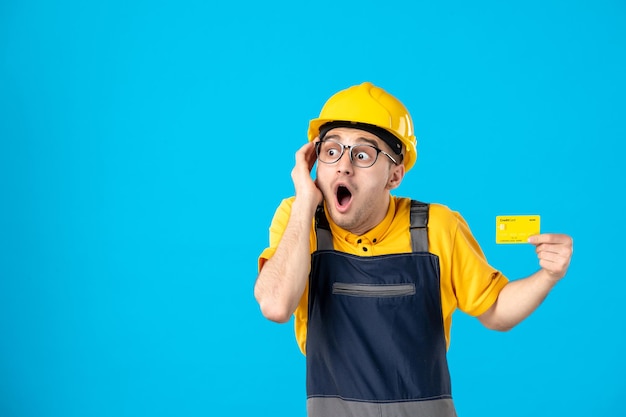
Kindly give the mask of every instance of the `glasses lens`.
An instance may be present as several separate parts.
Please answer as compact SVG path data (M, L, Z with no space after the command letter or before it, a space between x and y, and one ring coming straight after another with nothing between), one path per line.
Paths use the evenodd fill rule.
M367 145L360 145L352 147L352 161L355 166L366 168L372 166L376 161L378 155L378 151L375 147Z
M318 157L321 162L328 163L333 163L339 160L342 154L343 146L337 143L330 141L319 142L317 149Z

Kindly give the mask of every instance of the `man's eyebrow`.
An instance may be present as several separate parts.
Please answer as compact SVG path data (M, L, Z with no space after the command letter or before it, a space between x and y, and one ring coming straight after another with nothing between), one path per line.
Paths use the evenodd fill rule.
M376 140L370 138L362 137L357 138L361 141L367 142L368 143L376 147L378 147L380 146Z

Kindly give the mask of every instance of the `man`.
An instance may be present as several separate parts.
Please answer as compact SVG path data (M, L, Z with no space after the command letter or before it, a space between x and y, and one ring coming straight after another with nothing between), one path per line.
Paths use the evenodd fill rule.
M529 277L510 282L503 274L489 265L463 218L443 205L422 203L390 195L416 161L416 143L411 118L403 103L369 82L338 92L327 101L318 118L310 122L308 143L298 150L292 175L296 196L283 201L276 211L270 230L270 245L260 256L255 296L265 317L275 322L287 322L294 314L296 338L307 359L307 408L309 416L339 417L344 416L455 416L446 357L452 314L456 308L477 317L487 328L504 331L512 328L536 309L553 287L566 273L573 250L573 241L569 236L557 234L535 235L528 241L536 247L540 269ZM311 179L311 171L317 160L316 180Z

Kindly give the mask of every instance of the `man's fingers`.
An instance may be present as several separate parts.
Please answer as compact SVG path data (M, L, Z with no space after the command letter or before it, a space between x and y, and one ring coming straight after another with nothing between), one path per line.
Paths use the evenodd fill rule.
M541 234L529 237L529 242L535 246L540 265L545 270L552 275L559 279L563 277L568 269L573 251L573 240L570 236L562 234Z
M570 261L570 257L555 253L545 251L538 254L539 262L540 266L549 273L559 279L564 276L569 267Z
M296 164L300 163L304 163L308 167L309 171L312 169L316 161L317 157L315 150L314 142L308 142L299 149L296 153Z
M312 143L309 142L304 145L296 152L295 157L295 165L294 170L304 166L307 167L309 172L310 172L315 162L316 157L314 148Z
M546 233L544 234L534 235L529 238L529 243L536 245L543 243L547 243L571 245L573 244L573 240L570 236L563 234L558 234Z
M565 264L569 263L569 259L570 257L567 251L557 250L538 250L537 255L540 260L544 260L548 262L556 263L561 264Z
M562 234L542 234L529 237L529 243L533 244L536 248L536 252L551 252L560 254L568 257L572 255L573 251L573 240L570 236Z

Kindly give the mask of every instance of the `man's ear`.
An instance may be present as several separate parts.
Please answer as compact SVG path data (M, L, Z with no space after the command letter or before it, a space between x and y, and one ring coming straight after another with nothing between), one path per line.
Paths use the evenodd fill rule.
M401 183L405 174L405 167L402 163L398 165L392 165L387 186L387 189L390 190L397 188Z

